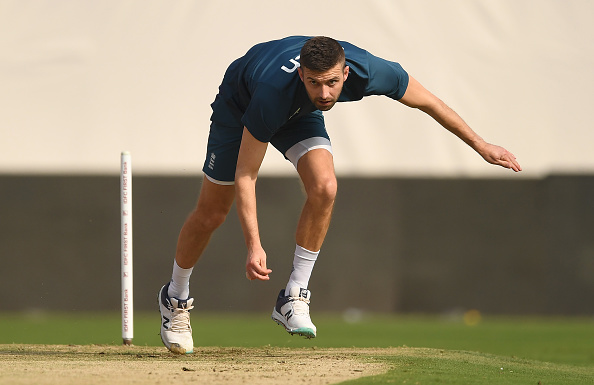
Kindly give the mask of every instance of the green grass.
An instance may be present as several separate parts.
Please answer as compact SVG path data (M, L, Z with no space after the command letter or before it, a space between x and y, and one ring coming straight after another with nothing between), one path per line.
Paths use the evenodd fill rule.
M382 358L393 368L387 373L345 382L343 384L356 385L381 384L391 383L408 384L448 384L497 385L538 384L581 385L594 383L594 368L588 367L575 366L512 358L474 352L446 350L420 349L416 354L405 356L391 356Z
M282 347L397 347L432 348L415 350L426 354L384 357L395 368L387 374L353 381L348 384L403 383L418 384L538 384L594 384L594 318L524 318L484 317L476 326L468 326L463 321L427 316L406 316L370 315L355 323L347 323L339 315L316 315L314 320L318 328L318 338L311 340L291 336L270 320L268 314L202 314L195 312L192 321L196 346L218 346L259 347L268 345ZM0 315L0 343L45 344L121 344L120 314L72 314ZM135 345L160 346L158 313L141 313L135 315L135 334L134 341Z

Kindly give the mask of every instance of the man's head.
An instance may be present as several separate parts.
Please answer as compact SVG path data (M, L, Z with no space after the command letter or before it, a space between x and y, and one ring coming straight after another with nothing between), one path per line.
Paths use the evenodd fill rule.
M310 99L319 110L326 111L332 108L337 101L348 75L349 67L345 65L345 57L344 50L340 44L334 39L326 37L318 36L307 41L301 49L299 74L301 79L304 83L306 90Z

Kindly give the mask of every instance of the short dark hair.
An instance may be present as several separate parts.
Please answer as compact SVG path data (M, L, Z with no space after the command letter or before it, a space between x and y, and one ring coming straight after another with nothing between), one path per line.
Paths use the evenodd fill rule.
M334 39L323 36L318 36L310 39L305 43L301 50L300 59L301 66L316 72L324 72L336 66L337 64L341 63L345 64L345 56L343 47Z

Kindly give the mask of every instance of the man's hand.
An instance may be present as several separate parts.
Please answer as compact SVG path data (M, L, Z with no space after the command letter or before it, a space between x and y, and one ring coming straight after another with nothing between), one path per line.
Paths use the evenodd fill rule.
M523 171L520 165L517 161L515 156L504 148L499 146L484 142L481 146L477 146L476 151L488 162L492 164L511 169L516 172Z
M262 249L258 249L256 250L248 251L248 254L246 264L246 278L250 280L257 279L265 281L270 279L269 275L273 270L266 268L266 252Z

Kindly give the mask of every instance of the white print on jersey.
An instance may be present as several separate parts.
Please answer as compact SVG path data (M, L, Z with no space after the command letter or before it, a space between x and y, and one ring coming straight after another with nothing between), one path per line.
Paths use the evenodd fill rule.
M281 67L282 70L288 73L293 73L300 65L301 64L297 61L300 59L300 55L299 55L294 59L290 59L290 61L293 65L293 67L292 68L288 68L285 66L284 65L282 66Z

